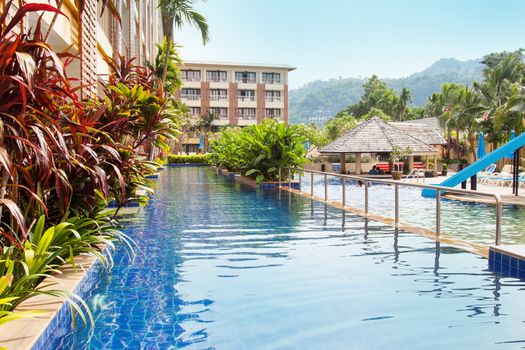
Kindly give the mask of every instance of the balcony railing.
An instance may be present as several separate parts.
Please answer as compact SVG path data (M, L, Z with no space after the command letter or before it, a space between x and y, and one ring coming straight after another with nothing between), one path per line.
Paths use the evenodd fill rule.
M228 96L226 95L210 95L210 101L223 101L228 100Z
M263 79L263 83L268 84L281 84L281 80L279 79Z
M206 79L210 82L219 83L227 83L228 81L228 79L226 78L208 77L208 79Z
M281 119L281 115L279 114L267 114L265 115L266 119Z
M226 114L217 114L215 115L214 116L214 120L228 120L229 118L230 117Z
M184 99L190 101L197 101L201 99L201 95L183 94L181 96L181 99Z
M237 100L239 101L246 102L251 102L255 101L255 96L237 96Z
M256 78L237 78L236 77L235 82L240 83L256 83Z
M201 80L201 78L199 77L195 77L191 76L189 77L182 77L182 81L187 82L200 82Z
M270 96L266 96L265 99L266 102L281 102L281 97Z
M236 117L240 120L256 120L256 115L254 114L240 114Z

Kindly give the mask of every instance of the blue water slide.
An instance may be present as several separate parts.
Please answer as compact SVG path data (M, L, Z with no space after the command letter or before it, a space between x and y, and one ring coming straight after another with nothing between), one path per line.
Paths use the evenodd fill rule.
M525 145L525 133L523 133L507 143L491 152L472 164L444 181L438 185L452 188L467 180L471 177L487 168L491 164L496 162L501 159L506 157L511 153L517 150ZM422 196L427 197L435 197L435 191L430 189L423 189Z

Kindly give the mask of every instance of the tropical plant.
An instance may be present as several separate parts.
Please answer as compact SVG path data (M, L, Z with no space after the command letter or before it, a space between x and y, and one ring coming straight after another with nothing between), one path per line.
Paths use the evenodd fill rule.
M212 141L211 161L214 165L226 167L231 170L240 172L241 174L255 178L257 182L278 180L279 169L300 167L307 162L305 157L306 151L304 147L305 138L298 127L283 124L273 119L265 119L262 124L250 126L243 129L231 129L223 131L219 137Z
M163 74L166 74L163 86L166 93L173 95L183 84L180 72L180 66L182 63L177 50L178 46L174 44L170 46L165 36L162 42L156 45L158 50L154 62L146 62L146 65L154 74L160 83L163 78Z
M167 46L165 52L171 52L171 47L174 40L174 28L180 29L186 24L195 25L198 29L200 31L203 43L206 44L209 40L209 30L207 21L203 15L194 10L193 6L195 1L193 0L159 0L159 7L161 11L163 31L166 38ZM170 55L164 55L164 63L163 65L164 71L162 75L162 84L165 84L167 78Z

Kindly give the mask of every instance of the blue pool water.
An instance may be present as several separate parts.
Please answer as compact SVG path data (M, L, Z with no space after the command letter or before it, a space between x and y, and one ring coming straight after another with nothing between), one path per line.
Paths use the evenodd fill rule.
M495 240L496 215L494 206L447 200L442 200L441 205L442 218L441 223L441 233L472 242L488 245L494 244ZM400 187L400 218L401 222L435 230L435 199L421 197L421 188ZM502 244L525 244L525 209L512 206L504 206L502 220ZM374 184L369 189L369 208L370 212L393 218L394 214L394 186ZM346 204L355 207L364 209L364 187L357 186L355 182L349 180L346 184ZM340 178L327 176L328 200L335 201L342 201L342 187ZM324 198L324 181L322 175L315 175L314 180L314 194L319 197ZM310 173L302 179L302 189L309 194L311 190L311 182Z
M158 179L159 193L128 231L141 248L133 261L120 250L115 254L115 265L109 276L101 279L88 298L96 319L93 336L81 324L73 332L66 323L47 344L48 349L450 349L515 349L525 347L524 323L525 319L524 281L495 275L486 269L488 260L416 235L397 231L385 225L364 219L288 193L254 191L216 175L207 168L167 168Z

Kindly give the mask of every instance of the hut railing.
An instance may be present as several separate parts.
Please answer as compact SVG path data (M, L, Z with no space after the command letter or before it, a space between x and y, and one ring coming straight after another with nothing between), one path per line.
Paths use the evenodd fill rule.
M501 220L503 204L500 194L462 189L457 189L443 186L404 182L385 179L373 179L361 176L331 173L313 170L292 168L283 168L279 170L279 189L282 189L283 177L287 172L288 184L288 188L292 190L292 183L293 173L299 174L299 183L301 183L302 176L306 173L310 173L310 197L314 198L314 175L323 175L324 198L324 202L328 202L328 194L327 177L330 176L341 178L342 194L342 202L343 208L346 204L345 188L347 179L359 181L363 184L364 190L364 218L368 217L369 213L369 187L371 183L376 183L394 186L394 199L395 203L394 214L394 218L395 226L399 226L399 211L400 207L399 202L399 187L408 187L436 190L435 218L435 231L436 235L440 235L441 231L441 199L444 193L451 193L467 195L472 195L492 198L495 200L496 212L495 245L501 245ZM303 193L299 184L299 193Z

